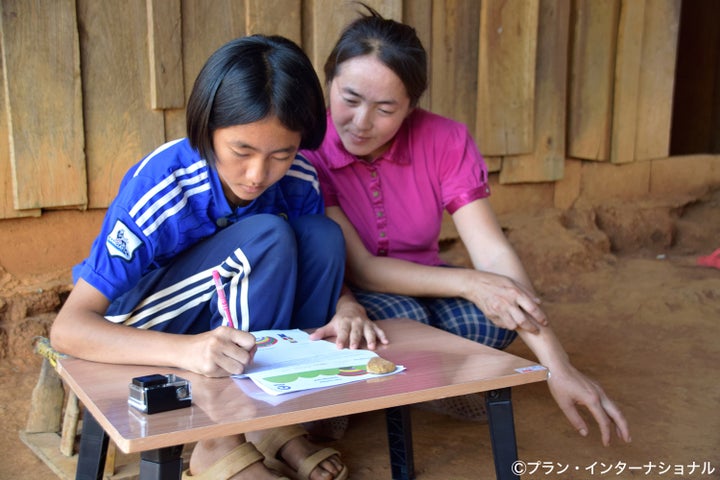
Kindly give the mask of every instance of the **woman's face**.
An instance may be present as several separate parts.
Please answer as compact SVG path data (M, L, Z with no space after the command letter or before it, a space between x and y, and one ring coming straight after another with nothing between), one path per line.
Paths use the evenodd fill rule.
M216 159L215 165L221 181L225 195L230 204L234 206L245 205L260 196L264 191L283 177L292 164L301 140L301 133L286 129L275 115L253 123L217 129L213 133L213 148Z
M330 109L334 125L346 150L352 154L372 162L388 149L395 135L410 111L410 101L404 85L398 76L372 54L353 58L342 63L330 86Z

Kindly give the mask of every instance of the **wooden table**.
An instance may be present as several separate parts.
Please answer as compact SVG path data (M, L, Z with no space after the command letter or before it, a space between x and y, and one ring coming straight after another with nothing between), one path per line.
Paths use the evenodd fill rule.
M58 371L85 407L76 479L101 479L109 436L124 453L141 452L140 479L180 478L182 445L200 440L382 409L386 409L393 479L414 479L411 431L408 404L478 392L487 392L489 424L497 479L520 478L510 469L517 456L510 387L546 380L547 371L533 362L476 343L408 319L393 319L379 322L392 344L378 348L377 354L407 368L404 372L391 376L334 387L290 394L276 398L277 405L250 396L254 390L260 392L249 380L228 378L213 379L169 368L104 364L69 358L60 360ZM190 408L145 415L127 405L128 385L132 378L152 373L175 373L191 381L193 404Z

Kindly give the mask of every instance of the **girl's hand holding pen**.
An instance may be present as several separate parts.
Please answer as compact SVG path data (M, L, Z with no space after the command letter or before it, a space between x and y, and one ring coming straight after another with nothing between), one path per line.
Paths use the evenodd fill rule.
M195 335L187 335L186 339L190 342L190 348L186 357L188 364L185 368L196 373L212 377L220 377L243 373L252 362L256 349L256 338L250 333L228 327L222 326L213 330Z

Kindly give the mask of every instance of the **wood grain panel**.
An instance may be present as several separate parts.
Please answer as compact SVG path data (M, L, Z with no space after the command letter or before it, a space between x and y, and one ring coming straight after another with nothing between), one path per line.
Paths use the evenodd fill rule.
M662 158L669 156L673 98L675 81L681 0L647 0L642 51L642 68L640 72L640 86L637 103L638 107L638 121L635 158L639 160Z
M474 133L476 116L478 61L477 48L479 36L480 10L480 3L474 0L447 0L443 2L434 2L432 6L432 32L433 49L430 57L431 73L430 83L432 91L431 108L433 112L450 117L467 125L470 131Z
M182 30L183 76L185 88L185 102L189 97L196 78L202 67L210 55L221 46L230 40L246 35L246 19L247 9L245 0L182 0ZM169 140L186 136L185 109L165 110L165 137Z
M619 0L576 0L573 4L571 31L571 53L569 82L568 127L568 156L592 160L609 160L609 153L615 59L619 10Z
M156 109L182 108L185 102L183 78L182 51L182 29L180 0L147 0L147 14L148 34L151 108Z
M86 146L89 196L89 207L94 208L107 207L116 194L120 181L129 168L164 141L163 113L150 109L149 64L148 60L146 3L142 0L132 0L120 2L98 2L91 0L78 0L78 20L80 24L82 51L82 72L85 96L84 109L86 125Z
M635 160L635 146L638 123L637 111L642 59L642 51L646 6L646 0L623 0L620 10L615 71L615 78L613 99L610 159L612 163L627 163Z
M431 62L433 49L432 46L432 12L433 0L414 0L403 2L403 10L402 17L403 21L414 28L418 37L426 50L429 61ZM431 107L432 88L428 88L424 95L420 99L418 106L425 109L429 110ZM429 66L428 78L432 69L432 62Z
M274 34L281 35L301 45L302 37L301 0L246 0L246 5L247 9L246 16L246 28L247 34L253 34L257 33L266 34Z
M322 66L341 30L364 10L353 0L132 0L101 3L93 0L2 0L1 36L4 86L0 103L0 219L40 214L42 208L76 206L102 209L110 203L126 170L162 142L185 135L185 105L198 72L210 54L227 41L251 33L281 34L299 43L309 55L323 81ZM430 88L420 105L469 125L492 172L499 172L499 183L546 182L562 178L566 157L622 163L668 157L681 0L372 0L368 3L386 17L414 25L430 57Z
M34 209L16 210L14 207L14 192L12 168L10 157L8 118L6 114L6 104L4 83L4 76L0 76L0 219L4 219L31 216L38 216L42 213L40 209Z
M352 21L358 18L360 13L365 13L364 9L356 2L345 0L341 1L335 0L304 0L303 5L303 40L302 45L316 69L322 83L325 84L325 78L323 72L323 66L328 56L339 37L342 30ZM402 0L369 0L364 3L378 11L383 17L402 21Z
M533 147L535 72L539 3L534 0L485 0L481 5L478 88L477 135L483 153L487 155L507 155L529 153Z
M542 182L558 180L563 177L565 158L567 75L567 57L569 37L570 0L540 0L538 40L534 120L534 146L532 154L505 156L499 178L500 183Z
M15 210L78 205L83 206L87 203L85 160L83 149L83 124L78 31L74 0L40 1L20 1L8 0L2 2L3 66L10 159L12 167L14 203Z

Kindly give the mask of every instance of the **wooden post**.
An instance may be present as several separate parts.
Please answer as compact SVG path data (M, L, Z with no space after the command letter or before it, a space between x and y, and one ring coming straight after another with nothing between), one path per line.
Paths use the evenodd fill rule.
M70 390L66 406L64 418L62 426L62 431L60 445L60 450L63 455L67 456L71 456L75 454L74 447L75 441L77 434L77 430L79 418L79 403L77 397L74 392Z
M43 358L41 370L37 383L32 393L30 410L26 427L26 433L33 433L59 432L61 428L61 423L62 411L65 393L61 378L52 366L47 358Z

